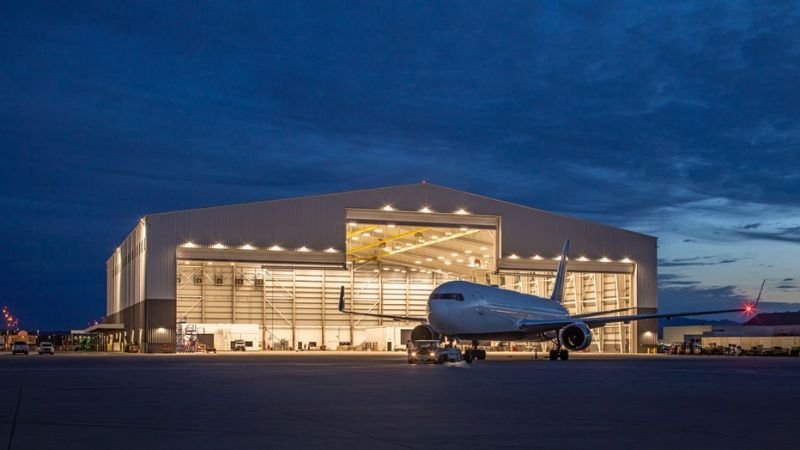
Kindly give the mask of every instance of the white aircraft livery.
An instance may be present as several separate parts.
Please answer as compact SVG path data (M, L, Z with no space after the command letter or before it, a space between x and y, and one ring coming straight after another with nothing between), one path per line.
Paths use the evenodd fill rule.
M760 300L761 290L755 303L740 308L723 310L652 314L612 315L636 308L626 308L571 316L562 303L568 258L569 240L565 240L552 294L549 299L508 290L464 281L452 281L443 283L431 292L427 306L427 317L418 317L356 312L345 308L344 285L340 292L339 311L349 314L389 318L399 320L421 322L412 332L412 341L446 337L450 340L468 340L472 342L472 349L465 351L464 358L467 362L485 358L485 352L477 350L479 340L516 341L552 341L554 346L549 355L551 360L568 360L568 351L578 351L588 348L592 341L591 329L601 327L608 323L625 322L640 320L738 312L752 313Z

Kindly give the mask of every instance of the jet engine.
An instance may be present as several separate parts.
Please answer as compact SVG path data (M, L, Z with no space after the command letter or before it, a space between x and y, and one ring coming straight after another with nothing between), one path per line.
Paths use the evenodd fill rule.
M424 340L440 340L441 336L429 325L425 324L422 324L417 326L412 330L410 338L412 342Z
M561 329L558 334L559 342L566 348L571 351L579 351L588 347L592 341L592 335L588 326L582 322L576 322Z

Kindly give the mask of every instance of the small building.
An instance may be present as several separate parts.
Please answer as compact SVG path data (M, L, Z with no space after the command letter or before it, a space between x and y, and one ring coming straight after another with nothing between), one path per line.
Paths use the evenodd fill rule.
M724 347L733 346L738 346L744 349L750 349L758 347L767 348L781 347L786 349L800 347L800 312L785 312L781 313L760 313L742 325L739 331L711 331L702 333L702 347L709 347L720 346Z

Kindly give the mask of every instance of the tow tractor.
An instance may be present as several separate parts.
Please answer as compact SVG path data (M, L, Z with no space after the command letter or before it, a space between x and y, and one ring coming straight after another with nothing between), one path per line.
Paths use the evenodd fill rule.
M408 364L428 363L439 364L450 362L457 362L463 359L462 353L459 349L449 346L444 346L440 340L418 340L412 342L408 349Z

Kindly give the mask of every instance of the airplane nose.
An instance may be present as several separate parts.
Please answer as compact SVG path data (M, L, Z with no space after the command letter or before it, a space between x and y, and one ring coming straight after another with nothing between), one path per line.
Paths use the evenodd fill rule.
M429 322L433 325L439 325L440 327L446 323L447 315L447 305L445 305L443 301L438 301L434 300L429 302L428 309L428 318Z

